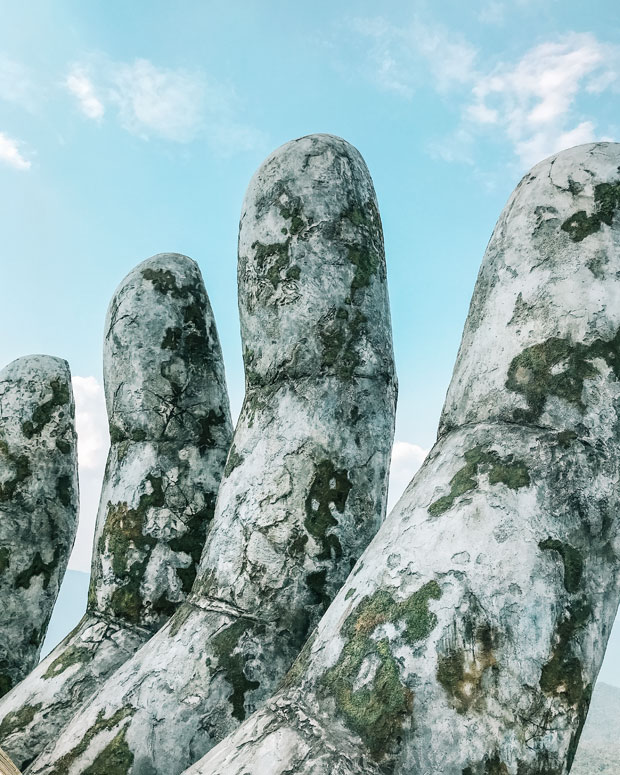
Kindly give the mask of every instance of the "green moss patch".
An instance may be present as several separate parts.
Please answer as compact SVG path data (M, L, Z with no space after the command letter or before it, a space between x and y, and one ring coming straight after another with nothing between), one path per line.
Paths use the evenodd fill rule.
M599 231L603 223L611 226L620 205L620 181L612 183L602 183L595 186L594 191L594 211L590 216L582 210L575 213L563 222L561 227L563 231L567 232L573 241L580 242L588 236Z
M97 756L91 765L84 770L82 775L126 775L130 772L134 759L134 754L129 748L125 738L126 730L122 728L112 740Z
M552 538L549 538L539 543L539 548L544 551L554 551L558 553L563 561L564 569L564 586L569 593L573 593L577 592L581 581L583 570L583 558L581 552L568 544Z
M116 504L108 503L108 510L103 530L97 546L101 555L108 553L111 557L112 569L120 585L115 588L111 596L110 605L115 614L137 624L141 622L144 605L140 588L144 573L152 550L158 541L143 531L148 513L151 508L160 508L166 504L161 477L150 475L146 478L151 487L151 492L140 495L138 508L129 508L125 501ZM95 602L94 583L93 579L89 596L89 606ZM144 555L141 560L136 560L132 553L136 550Z
M450 479L450 492L430 504L428 511L431 516L438 516L444 513L453 506L458 497L478 488L478 476L483 473L487 473L491 485L501 483L514 490L531 485L527 467L523 461L516 459L511 455L502 458L496 451L486 449L482 446L477 446L464 453L465 465Z
M438 619L429 609L429 600L441 598L441 591L436 581L430 581L403 601L397 602L387 590L381 590L362 599L346 620L341 631L345 643L337 663L322 676L321 685L334 700L347 725L360 736L375 759L380 759L389 749L413 707L413 692L401 681L398 663L392 653L389 638L376 639L372 637L378 627L388 623L404 625L403 640L412 646L428 637L436 625ZM354 688L363 664L368 660L376 667L372 680L358 688Z
M89 661L91 654L89 649L72 644L61 652L51 663L43 676L43 679L50 679L62 673L71 666L77 664L82 664Z
M232 716L242 722L246 716L244 705L246 692L257 689L260 683L247 678L244 672L246 659L239 649L239 641L250 627L248 620L240 619L213 637L211 643L220 667L224 672L226 679L232 688L232 692L229 696L229 700L232 706Z
M527 348L514 358L509 367L506 388L523 395L528 405L528 409L517 409L512 413L516 421L535 422L543 412L546 400L550 396L555 396L577 407L582 411L586 410L582 397L584 380L598 376L598 371L591 361L601 358L612 370L616 380L620 379L620 330L610 340L598 339L588 345L572 342L568 339L551 338L539 344Z
M0 740L6 740L13 732L17 731L22 732L33 720L38 711L42 708L42 702L35 705L24 705L17 710L9 712L0 723Z
M127 706L118 709L113 715L106 719L103 710L99 711L95 723L86 732L76 747L57 760L53 769L47 775L66 775L75 761L87 751L95 737L103 732L112 730L127 718L131 717L135 711L133 707ZM118 736L98 755L92 767L100 756L105 757L105 752L112 744L112 749L109 754L111 757L115 750L121 752L117 759L123 767L128 760L127 754L122 753L125 744L125 729L121 730L123 742L114 743ZM125 775L130 768L124 769L98 769L90 771L90 775ZM100 761L105 762L105 758Z

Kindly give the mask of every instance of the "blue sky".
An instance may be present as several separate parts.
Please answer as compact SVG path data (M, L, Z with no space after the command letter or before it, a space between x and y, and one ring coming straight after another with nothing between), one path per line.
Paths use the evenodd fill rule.
M615 0L512 0L420 2L348 0L302 4L275 0L94 2L30 0L24 4L0 0L0 230L2 236L0 302L0 365L29 352L46 352L67 358L76 377L83 500L82 529L70 567L86 570L98 485L106 444L101 398L101 341L105 310L116 285L137 262L159 251L178 251L194 257L202 268L224 348L233 411L241 406L243 382L236 298L236 239L241 201L251 174L270 151L287 140L316 131L342 135L362 151L375 182L384 226L400 395L393 480L395 492L404 485L433 440L478 268L492 228L511 190L530 166L560 148L596 139L620 139L620 15Z

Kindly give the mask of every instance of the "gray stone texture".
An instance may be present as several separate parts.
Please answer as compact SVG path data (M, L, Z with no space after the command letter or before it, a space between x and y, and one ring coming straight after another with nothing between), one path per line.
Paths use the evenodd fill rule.
M53 745L30 768L29 773L75 775L91 765L98 773L115 761L113 773L179 773L235 728L276 689L307 636L329 604L384 517L396 394L382 232L372 181L358 152L343 140L329 135L313 135L284 145L267 158L250 183L243 206L239 240L239 300L246 375L246 393L196 584L189 598L164 628L119 669Z
M232 431L222 356L213 315L198 267L190 258L177 254L159 254L139 264L122 282L109 305L104 340L104 377L111 441L97 521L87 613L75 629L22 683L0 702L0 741L15 762L23 769L50 742L56 739L69 720L107 678L165 623L190 591L213 515L217 493L231 441Z
M541 162L520 182L499 219L482 264L435 447L363 556L301 653L279 692L186 775L327 775L431 773L446 775L563 775L569 771L619 600L620 282L620 144L602 143L576 147Z
M77 526L78 494L76 443L73 398L68 364L63 359L42 355L34 355L16 359L0 372L0 696L4 695L28 673L36 664L73 543Z

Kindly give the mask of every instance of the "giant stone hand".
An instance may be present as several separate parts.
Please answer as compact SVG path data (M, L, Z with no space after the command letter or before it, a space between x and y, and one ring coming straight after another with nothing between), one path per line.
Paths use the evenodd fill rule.
M30 773L179 773L234 729L275 690L304 643L384 517L394 420L395 386L382 231L372 182L360 154L342 139L317 134L285 145L266 160L250 183L242 211L239 244L239 300L246 375L246 395L217 502L215 517L192 593L169 623L108 680L51 747L30 767Z

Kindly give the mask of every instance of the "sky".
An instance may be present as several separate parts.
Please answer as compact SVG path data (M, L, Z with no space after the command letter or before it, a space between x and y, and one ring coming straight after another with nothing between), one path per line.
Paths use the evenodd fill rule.
M317 131L343 136L361 150L374 180L384 227L396 362L400 385L390 501L394 502L432 445L479 265L495 222L510 193L529 167L555 151L591 140L620 139L620 15L616 0L471 0L413 1L319 0L304 4L275 0L198 1L40 0L18 3L0 0L0 219L2 280L0 291L0 366L23 354L42 352L67 358L74 374L82 499L80 527L69 568L87 572L100 481L108 445L101 373L102 331L107 305L117 285L134 265L157 252L172 251L192 256L201 267L216 318L224 354L233 415L238 414L244 394L236 294L236 246L239 214L246 184L265 156L287 140Z

